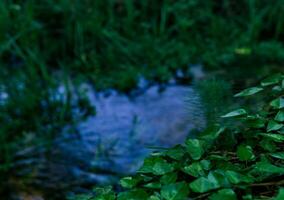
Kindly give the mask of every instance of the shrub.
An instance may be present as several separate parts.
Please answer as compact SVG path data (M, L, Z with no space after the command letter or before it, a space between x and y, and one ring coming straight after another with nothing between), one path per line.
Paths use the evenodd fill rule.
M94 194L90 194L76 197L69 199L86 200L96 199L99 200L112 200L116 199L121 200L131 199L136 200L157 200L161 199L168 200L202 199L221 200L226 200L243 199L247 200L254 199L271 199L280 200L284 199L284 189L280 187L284 186L284 155L283 151L284 139L284 76L280 74L276 74L262 81L260 85L255 87L249 88L235 95L235 97L250 97L262 92L266 97L264 106L254 113L251 113L248 109L240 108L222 116L222 118L230 118L238 122L233 126L224 127L216 126L201 133L197 138L186 140L185 144L176 146L167 150L153 153L150 157L146 158L143 165L134 176L121 179L120 183L124 191L116 193L109 188L98 188L94 189ZM230 142L232 144L228 146L222 144ZM229 142L232 134L235 139Z

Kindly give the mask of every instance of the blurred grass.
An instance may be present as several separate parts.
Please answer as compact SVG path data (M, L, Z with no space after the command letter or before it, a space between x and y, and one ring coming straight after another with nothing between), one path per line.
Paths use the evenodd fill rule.
M270 72L272 68L280 69L284 61L284 49L283 45L284 31L284 8L282 0L267 1L263 0L243 0L239 1L231 0L212 1L182 0L177 1L169 0L160 0L156 1L116 0L95 1L85 0L47 0L37 1L33 0L19 1L6 0L0 2L0 48L2 65L10 67L16 64L24 66L29 65L15 49L15 43L25 52L34 52L34 63L43 63L54 71L63 66L75 77L93 82L97 89L116 88L123 91L128 91L135 87L140 76L158 82L165 82L175 75L178 69L188 72L188 64L201 63L209 70L223 70L229 78L235 78L245 79L252 76L261 76Z

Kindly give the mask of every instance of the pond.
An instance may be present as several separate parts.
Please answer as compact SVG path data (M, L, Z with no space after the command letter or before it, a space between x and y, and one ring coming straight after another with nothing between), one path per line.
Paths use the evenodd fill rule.
M95 92L90 86L85 87L89 100L96 108L97 114L78 125L76 133L68 131L61 137L56 140L51 147L51 153L39 168L37 175L37 184L49 191L58 191L59 193L63 191L84 192L92 186L100 184L112 184L117 182L119 177L133 173L137 170L142 163L144 158L148 155L156 148L161 148L170 147L183 142L189 135L192 130L205 128L205 120L204 115L198 94L192 87L170 84L162 90L160 86L150 86L141 93L131 97L113 91L108 94Z

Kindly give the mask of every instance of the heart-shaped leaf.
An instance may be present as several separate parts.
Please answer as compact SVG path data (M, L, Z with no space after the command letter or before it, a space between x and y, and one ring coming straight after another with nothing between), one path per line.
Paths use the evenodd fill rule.
M280 110L277 114L275 118L275 120L280 122L284 122L284 110Z
M270 103L270 106L275 109L280 109L284 108L284 98L282 97L280 97L274 100Z
M205 174L205 173L202 166L199 162L194 162L194 163L190 165L183 168L184 172L190 175L195 177L204 176Z
M209 199L210 200L237 200L237 197L235 193L232 189L224 189L220 190L216 193L210 196Z
M284 198L284 188L280 188L278 195L273 199L275 200L283 200Z
M196 180L191 183L190 182L190 187L192 190L193 191L198 193L202 193L207 192L211 190L219 188L220 186L217 184L204 177L203 177L196 179Z
M188 184L187 184L184 182L179 182L177 183L176 183L168 185L162 187L161 192L161 196L166 200L182 200L186 199L187 196L189 192L189 189Z
M120 182L121 186L125 188L132 188L137 185L137 184L139 181L139 180L132 177L125 177L121 179Z
M240 145L239 147L238 145L237 154L238 156L241 161L246 161L254 159L255 157L253 153L253 148L252 150L251 146L245 145Z
M199 160L202 156L204 152L204 142L200 140L196 139L189 139L186 141L186 145L187 151L190 155L193 160Z
M267 131L269 132L278 130L282 128L283 126L283 124L281 124L273 120L270 120L267 126Z

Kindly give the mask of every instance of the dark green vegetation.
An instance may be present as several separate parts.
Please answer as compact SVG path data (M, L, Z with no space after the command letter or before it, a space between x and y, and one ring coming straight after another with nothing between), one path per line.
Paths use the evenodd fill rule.
M192 77L189 64L200 64L217 79L221 76L225 80L232 83L232 88L236 89L255 82L261 77L275 71L283 70L284 58L283 40L284 36L284 9L282 0L224 0L218 1L208 0L204 1L190 0L159 0L155 1L145 0L137 1L131 0L3 0L0 3L0 92L6 92L7 100L0 99L0 196L3 197L2 193L15 189L13 179L30 180L31 173L24 173L25 179L14 176L16 170L33 168L34 162L21 167L16 161L26 160L30 155L16 156L27 148L44 146L48 155L48 143L58 135L66 125L72 126L92 113L87 101L76 89L76 83L91 82L96 89L102 90L114 88L127 93L136 87L139 78L144 77L152 83L164 83L175 77L182 83L190 83ZM209 86L200 85L204 92L202 96L207 97L210 93L210 100L203 101L208 109L207 116L212 123L225 105L230 105L230 89L218 82L209 82ZM226 91L221 94L210 91L211 86ZM58 88L63 85L67 95L58 95ZM222 95L226 100L224 105L217 104L222 100L213 97ZM73 109L82 109L82 116L74 115ZM71 89L75 89L78 99L72 97ZM182 71L183 76L178 75L177 71ZM38 158L39 154L31 157Z
M178 145L170 149L153 153L150 157L146 158L143 165L134 176L121 179L120 184L126 190L116 195L110 188L98 189L94 189L95 197L91 194L76 197L70 199L81 200L89 200L93 199L104 200L124 200L128 199L139 200L174 200L197 199L226 200L242 199L246 200L259 199L269 199L282 200L284 197L284 189L282 188L284 184L284 155L283 151L284 139L284 101L283 97L284 87L284 75L278 74L263 80L260 86L249 88L235 95L235 97L253 96L259 93L269 97L264 100L263 106L254 112L241 108L228 113L221 118L231 118L232 122L228 127L215 126L204 131L195 139L189 139L182 145Z
M207 70L213 70L232 79L239 78L243 81L248 78L260 78L263 74L267 75L271 70L279 68L284 62L284 48L282 44L284 36L284 11L282 0L266 1L245 0L237 1L233 0L211 1L181 0L177 1L169 0L152 1L148 0L141 1L129 0L122 1L116 0L97 1L83 0L66 0L18 1L6 0L0 2L0 38L1 68L16 66L26 67L33 63L36 67L47 66L48 72L65 69L71 77L92 81L99 90L113 87L123 91L128 91L136 86L138 79L141 75L155 82L165 82L174 76L179 68L184 72L184 81L190 80L189 64L202 63Z
M79 121L84 119L93 113L94 109L90 106L84 95L78 93L79 97L73 98L77 88L72 88L72 93L67 80L61 80L65 83L60 83L53 78L48 76L42 77L38 71L32 71L37 68L29 67L26 71L15 69L10 72L1 73L0 84L1 97L0 102L0 194L1 198L7 197L9 200L8 194L15 193L15 190L19 189L32 182L32 176L36 174L36 170L44 156L48 156L49 145L67 126L71 129ZM65 88L66 93L59 93L59 87Z

